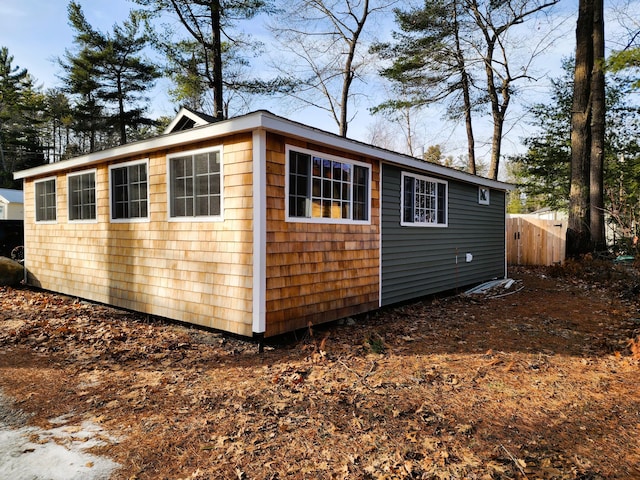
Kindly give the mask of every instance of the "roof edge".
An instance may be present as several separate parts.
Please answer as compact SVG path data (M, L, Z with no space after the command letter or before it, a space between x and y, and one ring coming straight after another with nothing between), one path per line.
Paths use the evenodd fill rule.
M14 173L14 179L23 179L75 168L92 166L103 161L114 160L130 157L137 154L141 155L168 148L177 147L208 138L262 129L273 132L306 140L319 145L345 150L361 155L380 159L381 161L461 181L504 191L512 190L514 186L504 182L489 179L447 167L419 160L404 154L391 151L332 133L278 116L266 110L258 110L245 115L177 132L160 135L156 137L92 153L55 163L40 166Z
M14 180L23 179L75 168L92 166L103 161L116 160L130 157L137 154L141 155L168 148L177 147L207 138L253 130L260 127L260 116L254 113L219 122L172 133L164 134L151 138L91 153L54 163L34 167L30 169L14 172Z

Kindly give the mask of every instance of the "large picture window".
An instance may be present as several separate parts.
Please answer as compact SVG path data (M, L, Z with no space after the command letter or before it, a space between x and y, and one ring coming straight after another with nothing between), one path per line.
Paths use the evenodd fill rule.
M306 219L334 222L370 222L370 180L371 170L369 165L299 149L288 149L288 217L295 220Z
M222 184L221 151L217 149L215 150L185 153L169 158L170 184L170 216L174 218L185 217L220 217L222 210Z
M35 215L38 222L56 222L56 182L55 178L51 178L35 182L35 206L36 210Z
M148 168L147 162L133 163L123 165L110 166L111 215L112 220L143 220L148 218L148 176L147 172Z
M447 182L417 175L406 173L402 173L402 191L401 195L402 203L401 207L402 215L401 224L409 226L438 226L442 227L447 226Z
M96 220L96 199L95 176L95 171L68 175L68 189L69 219L71 221Z

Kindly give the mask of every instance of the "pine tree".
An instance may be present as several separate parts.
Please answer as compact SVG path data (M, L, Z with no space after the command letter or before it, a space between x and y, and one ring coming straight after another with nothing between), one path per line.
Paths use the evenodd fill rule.
M381 71L381 75L392 81L396 87L399 98L390 100L377 107L374 111L391 111L409 107L420 107L442 102L446 103L448 116L453 119L464 118L467 140L468 172L476 174L475 145L472 112L478 101L472 90L472 79L467 57L462 47L461 37L467 29L463 24L463 12L466 6L462 0L443 0L434 2L425 2L423 7L405 11L399 9L395 11L396 21L401 31L393 34L395 42L374 45L373 51L381 55L383 59L391 60L393 64Z
M568 210L571 172L571 127L573 84L573 60L564 62L565 75L552 81L552 89L546 102L533 105L532 112L534 118L530 125L539 131L523 140L528 149L527 153L510 159L519 187L526 196L528 205L538 208L549 207L555 210ZM606 108L604 146L603 191L603 209L609 220L610 228L616 232L617 237L629 237L640 220L638 215L640 204L640 146L636 140L640 135L640 106L632 100L629 78L608 73L606 85Z
M464 118L469 150L469 171L475 172L474 133L472 126L472 117L484 109L489 111L493 125L491 159L488 177L497 180L501 155L502 141L507 115L517 83L530 80L529 69L532 61L545 45L533 46L524 62L518 63L518 56L512 53L519 46L513 40L516 28L531 19L541 18L538 14L557 4L559 0L506 0L500 1L468 0L437 0L407 11L396 10L396 19L402 31L395 34L395 42L377 47L383 56L393 62L392 66L382 71L383 75L401 85L400 92L410 91L408 98L392 99L390 106L423 105L446 102L450 119Z
M175 98L191 106L202 106L210 104L210 114L217 119L225 119L229 114L229 105L232 94L272 94L289 89L292 83L284 77L264 81L252 72L250 78L245 75L250 63L248 57L261 49L260 45L241 33L234 31L235 24L240 21L253 19L261 13L272 12L269 0L132 0L145 8L139 12L149 20L167 14L176 17L187 37L182 36L174 27L163 24L164 30L159 33L155 32L155 44L167 59L167 70L176 85L172 92ZM211 102L207 102L207 95L211 97Z
M94 29L87 21L79 3L71 2L68 9L69 20L76 32L74 41L79 49L75 54L67 52L66 59L62 63L67 74L66 79L68 91L79 96L77 112L81 130L86 131L90 138L90 151L96 150L96 134L101 131L108 132L110 128L114 128L120 144L127 143L127 129L136 129L141 125L147 125L153 122L144 116L145 108L139 105L147 99L145 94L160 75L156 67L142 57L142 52L149 42L147 36L141 33L141 20L133 11L122 25L115 25L112 32L106 34Z
M33 79L26 69L13 66L13 58L6 47L0 47L0 186L14 188L19 186L13 179L13 172L22 169L33 167L44 163L44 156L38 133L38 128L42 121L44 106L44 96L34 88Z

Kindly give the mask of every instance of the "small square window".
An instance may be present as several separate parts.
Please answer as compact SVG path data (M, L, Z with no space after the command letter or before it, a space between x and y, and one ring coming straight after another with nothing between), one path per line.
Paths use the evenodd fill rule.
M489 205L490 203L490 189L483 187L479 187L478 192L478 203L482 205Z

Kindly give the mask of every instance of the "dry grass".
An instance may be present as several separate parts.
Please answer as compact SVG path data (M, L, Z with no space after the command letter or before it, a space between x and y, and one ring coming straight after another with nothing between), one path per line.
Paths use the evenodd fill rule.
M298 340L277 339L260 355L255 344L217 334L144 319L135 315L31 290L2 290L0 317L0 387L22 410L33 414L30 422L43 426L61 413L98 422L121 441L96 450L122 463L117 479L200 478L291 479L332 478L478 478L618 479L640 478L638 355L640 327L638 298L630 291L631 280L619 271L608 272L601 281L593 266L585 275L572 265L567 271L517 270L511 273L525 288L502 298L449 297L383 310L349 325L334 325L300 332Z

